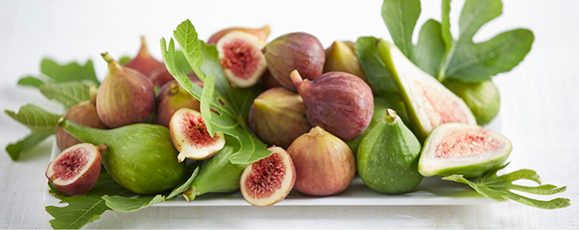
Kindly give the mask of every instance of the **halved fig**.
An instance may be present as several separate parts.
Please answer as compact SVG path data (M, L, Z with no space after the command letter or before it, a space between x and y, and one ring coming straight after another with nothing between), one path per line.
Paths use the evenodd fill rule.
M209 158L221 150L225 144L225 138L223 133L217 132L211 137L207 130L205 123L200 113L194 110L187 108L181 108L174 113L169 123L171 139L176 149L180 152L178 156L178 161L181 162L187 158L197 160L201 160Z
M104 144L98 146L88 143L82 143L70 147L61 152L49 165L46 171L45 175L51 182L58 191L68 196L76 196L83 195L90 191L95 185L99 178L101 167L101 156L100 152L108 149L108 146Z
M424 140L432 130L440 124L454 122L476 125L476 119L464 101L449 90L437 80L420 69L409 60L406 57L396 46L381 39L377 45L378 52L392 76L395 80L405 102L407 111L412 123L412 129L420 141Z
M232 85L243 88L250 87L256 84L259 79L267 69L266 60L261 50L265 46L265 42L254 35L240 31L232 31L223 36L217 43L216 46L219 53L219 57L220 63L226 76Z
M512 149L512 144L507 138L497 133L490 130L483 130L481 126L456 123L447 123L436 127L430 134L424 144L418 166L419 173L425 176L443 176L455 174L461 174L467 177L476 177L492 168L503 164L508 157Z
M271 32L271 29L269 25L259 28L252 28L234 27L225 29L218 32L214 34L207 40L207 44L215 44L226 34L233 31L240 31L249 33L256 36L261 40L266 41L267 38Z
M241 176L240 183L240 190L245 200L252 205L257 206L270 206L279 202L285 199L294 186L296 179L296 173L294 164L289 154L283 148L272 146L274 147L267 148L274 152L269 156L253 163L246 167Z

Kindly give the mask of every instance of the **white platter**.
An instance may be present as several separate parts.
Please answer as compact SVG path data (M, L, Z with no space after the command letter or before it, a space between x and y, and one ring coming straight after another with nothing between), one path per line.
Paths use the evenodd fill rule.
M470 205L495 203L495 201L484 197L465 185L448 181L443 181L438 177L424 178L422 182L414 192L398 195L387 195L375 192L366 186L359 177L356 177L350 186L343 192L336 195L325 197L315 197L303 195L293 190L286 199L275 206L388 206L395 205L400 206L423 205ZM173 207L188 206L249 206L238 191L237 193L219 194L207 194L197 197L193 202L187 202L181 195L172 200L157 204L155 206ZM493 130L502 134L502 121L500 112L495 119L488 125L484 128ZM59 200L48 193L48 184L45 189L44 198L44 205L59 205ZM53 159L59 152L55 142L52 148L51 159Z

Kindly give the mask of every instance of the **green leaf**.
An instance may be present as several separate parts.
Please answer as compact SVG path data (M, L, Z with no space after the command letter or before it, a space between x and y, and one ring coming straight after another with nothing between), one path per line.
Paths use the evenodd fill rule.
M5 149L12 159L12 160L16 161L28 150L36 146L37 145L49 136L52 134L38 133L31 133L26 137L22 140L21 140L16 143L12 143L8 145Z
M382 17L395 44L402 52L405 55L412 60L413 51L412 34L421 11L421 7L420 0L384 0L382 7Z
M73 82L53 83L44 84L39 87L41 93L47 98L52 100L56 100L62 104L67 108L69 108L81 102L90 100L90 84L95 84L90 81L86 81L82 82L78 81Z
M509 71L521 62L530 50L534 39L534 35L530 30L522 29L518 29L505 32L485 42L475 44L472 39L479 29L485 24L502 14L502 4L501 0L489 0L485 1L467 0L465 3L459 19L459 35L457 39L448 50L437 77L441 81L447 78L458 79L467 82L479 82L488 80L496 74ZM449 44L450 30L450 25L448 21L448 15L450 10L449 1L443 1L443 37L446 43Z
M32 104L27 104L19 109L18 114L12 111L6 110L4 112L13 119L29 128L33 132L39 134L45 134L50 135L55 133L57 121L62 116L48 112L37 106Z
M374 37L361 37L357 39L355 46L355 51L363 69L369 81L369 84L375 93L385 98L399 92L397 85L378 53L376 46L378 39Z
M132 58L128 56L124 56L120 58L118 62L119 62L119 64L123 65L123 66L132 60Z
M449 16L451 7L450 6L451 0L443 0L442 3L442 15L441 32L442 38L444 41L446 51L447 53L450 49L452 45L453 40L452 35L450 29L450 18ZM433 74L434 77L437 74Z
M445 42L443 39L443 35L441 31L441 25L437 20L430 19L423 25L420 31L417 45L414 47L411 61L417 65L421 69L425 72L434 77L439 72L440 64L442 61L446 51L445 46Z
M188 74L192 72L193 71L186 58L183 52L179 50L178 50L174 53L176 53L175 58L175 64L177 68L178 69L183 73Z
M535 171L527 169L520 170L500 176L497 176L497 172L509 164L506 164L490 170L479 177L474 179L468 179L461 175L453 175L441 178L444 180L453 181L469 185L471 187L481 194L488 198L498 201L503 201L509 199L530 206L545 209L553 209L562 208L570 206L570 200L566 198L557 198L547 201L532 199L513 192L511 190L515 190L538 195L551 195L560 193L566 190L566 187L558 187L554 185L541 185L540 178ZM540 186L529 186L516 185L512 183L519 180L530 180L535 182Z
M70 197L66 196L59 192L49 183L50 188L49 193L53 194L57 198L61 199L61 203L68 203L68 206L63 207L49 206L46 207L46 211L55 218L49 222L54 229L79 229L83 226L100 218L100 215L109 209L106 205L105 201L101 197L105 195L130 196L134 196L135 194L125 189L116 183L114 181L106 172L102 172L97 183L90 192L82 196Z
M45 82L35 77L31 76L27 76L20 79L19 80L17 84L23 86L28 86L38 88L42 85L46 83Z
M70 63L66 65L60 65L54 61L50 59L43 59L41 63L41 72L50 78L57 82L80 81L84 80L88 80L93 82L98 85L100 83L96 77L93 64L91 60L87 61L87 63L83 66L82 66L75 62Z
M186 20L178 26L174 32L174 36L184 53L187 60L193 70L204 83L203 89L190 81L183 72L178 69L175 62L176 51L173 38L169 41L168 47L165 39L161 40L163 58L169 71L180 84L192 95L201 102L202 113L207 127L210 132L221 132L236 138L239 142L241 147L239 151L230 157L230 161L235 164L248 164L270 155L272 152L265 149L266 145L261 142L252 132L244 121L245 117L241 108L248 108L257 94L252 88L248 89L237 89L233 90L230 84L224 75L218 60L218 52L214 45L207 45L202 41L198 40L196 31L190 21ZM207 103L212 110L213 114L208 115ZM245 104L239 104L240 101Z

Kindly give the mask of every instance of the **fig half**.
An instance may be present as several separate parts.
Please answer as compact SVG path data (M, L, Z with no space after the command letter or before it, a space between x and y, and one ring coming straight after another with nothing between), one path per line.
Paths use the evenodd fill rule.
M436 127L430 134L426 140L423 147L418 165L419 172L424 176L445 176L455 174L461 174L467 177L476 177L492 168L503 164L508 157L512 149L512 144L507 138L497 133L490 130L483 130L481 126L456 123L448 123Z
M265 58L261 50L265 45L265 42L259 39L258 37L248 33L240 31L232 31L223 36L216 44L217 49L219 52L219 60L225 75L232 85L243 88L250 87L256 84L257 82L267 69Z
M181 108L174 113L169 123L171 139L176 149L180 152L178 156L178 161L181 162L187 158L197 160L201 160L209 158L221 150L225 144L225 138L223 133L217 132L211 137L207 130L205 123L200 113L194 110L187 108Z
M252 205L257 206L270 206L279 202L285 199L294 186L296 179L296 172L294 164L289 154L283 149L275 146L267 149L274 152L269 156L253 163L246 167L241 176L240 181L240 190L245 200Z
M68 196L77 196L85 194L93 188L97 182L100 174L101 166L101 156L100 152L109 148L104 144L98 146L88 143L82 143L70 147L61 152L49 165L46 171L46 176L58 191Z
M218 32L214 34L207 40L207 44L215 44L225 35L230 32L235 31L240 31L244 32L249 33L258 37L260 40L265 41L271 32L271 29L269 25L259 28L252 28L234 27L225 29Z

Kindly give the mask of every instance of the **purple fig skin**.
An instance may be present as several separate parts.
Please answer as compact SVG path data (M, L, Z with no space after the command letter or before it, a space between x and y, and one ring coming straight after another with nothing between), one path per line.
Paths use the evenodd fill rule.
M97 114L102 123L110 128L114 128L136 123L144 123L155 110L155 106L156 100L154 86L150 80L135 70L122 66L113 59L111 55L106 52L101 54L108 63L108 73L99 88L96 101Z
M249 111L248 120L249 125L253 132L265 143L269 146L275 145L287 149L293 141L301 135L309 131L311 127L307 119L302 99L300 95L280 87L267 90L258 96L254 101Z
M157 86L161 86L170 81L174 79L172 75L167 71L165 64L157 60L150 55L146 41L144 37L141 37L141 47L136 57L124 65L139 72L151 80L153 84Z
M266 70L266 71L261 78L261 83L266 87L264 88L269 89L279 87L283 87L272 75L269 71L270 70Z
M64 117L78 124L88 127L100 129L107 129L107 127L102 123L98 117L96 108L94 102L89 101L85 101L78 104L70 108L63 116ZM58 148L62 151L74 145L81 143L83 143L59 127L57 127L55 135Z
M167 83L161 88L157 97L157 108L155 116L155 123L162 126L169 127L169 123L171 118L176 111L182 108L189 108L198 111L200 110L200 102L196 99L183 88L177 81L173 80L173 81ZM191 82L199 84L195 80L190 78Z
M292 91L297 92L297 88L292 82L289 76L292 71L297 69L304 78L312 80L321 75L323 70L325 59L325 50L319 40L315 37L309 34L300 32L283 35L277 38L265 46L262 51L264 53L269 70L274 78L285 88Z
M373 114L374 106L373 97L371 89L363 80L356 76L348 73L340 72L328 72L312 80L302 79L298 71L292 71L291 78L303 99L308 120L312 126L318 126L340 138L344 141L352 141L361 135L369 125Z

